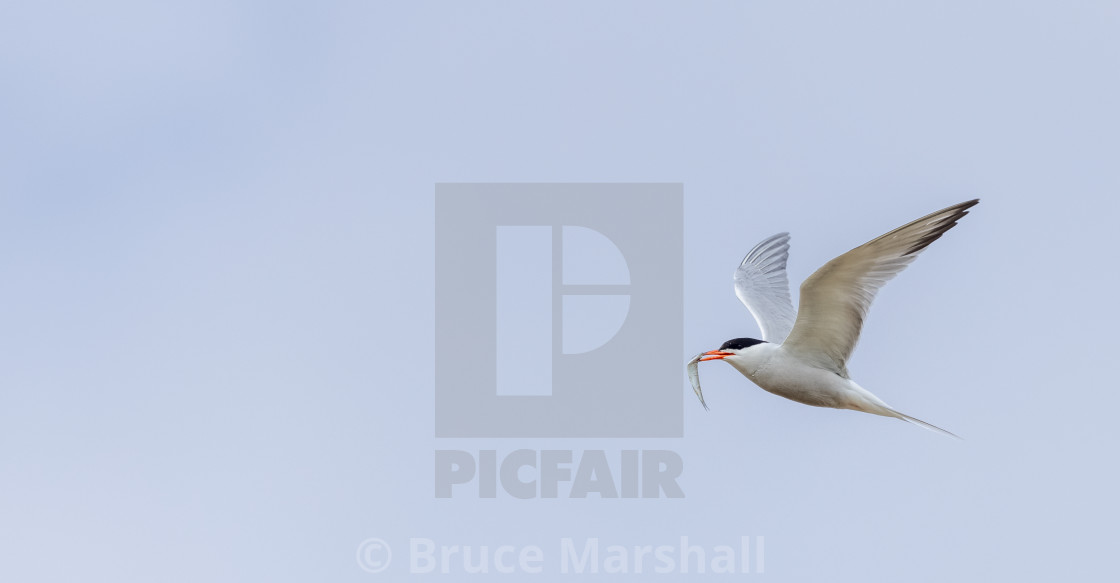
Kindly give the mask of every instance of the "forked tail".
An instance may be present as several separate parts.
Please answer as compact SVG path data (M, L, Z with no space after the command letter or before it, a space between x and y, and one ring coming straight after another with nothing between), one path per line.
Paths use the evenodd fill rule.
M880 399L848 378L848 387L853 398L849 408L873 414L901 419L924 428L950 436L957 439L962 439L953 433L921 420L902 413L890 407Z
M938 432L959 440L963 438L961 438L953 433L931 424L911 416L902 413L888 407L886 409L891 413L898 418L920 426L930 430Z

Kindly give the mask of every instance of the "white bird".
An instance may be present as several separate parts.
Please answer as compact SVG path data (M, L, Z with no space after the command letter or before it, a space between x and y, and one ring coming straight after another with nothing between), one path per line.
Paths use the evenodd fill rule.
M738 338L727 341L718 349L699 354L688 363L688 372L695 392L707 410L699 383L697 366L700 361L724 360L765 391L808 405L853 410L901 419L955 437L956 435L894 409L849 378L846 363L858 340L862 326L877 291L913 261L930 244L954 226L980 200L972 200L943 209L898 228L829 261L809 277L800 287L800 308L796 313L792 304L786 270L789 247L789 233L777 234L759 243L748 253L734 273L735 293L756 319L763 339Z

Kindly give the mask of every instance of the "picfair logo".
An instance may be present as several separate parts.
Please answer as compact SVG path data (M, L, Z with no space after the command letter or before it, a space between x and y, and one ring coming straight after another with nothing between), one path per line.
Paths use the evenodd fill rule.
M553 392L553 365L559 336L559 356L588 353L601 347L614 337L625 323L629 310L629 271L624 258L612 241L600 232L582 226L496 226L496 332L497 394L501 396L518 395L550 396ZM556 296L560 296L559 321L554 323ZM554 284L558 278L561 283L559 291Z
M679 367L683 323L682 282L682 187L678 184L440 184L436 188L435 213L436 256L435 405L436 437L680 437L682 433L682 396Z

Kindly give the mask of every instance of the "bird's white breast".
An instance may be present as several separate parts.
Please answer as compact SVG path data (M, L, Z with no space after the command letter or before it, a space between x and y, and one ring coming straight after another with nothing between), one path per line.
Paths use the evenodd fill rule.
M807 405L836 408L853 408L855 395L851 387L853 383L833 372L810 365L785 350L779 345L766 343L753 346L725 360L760 387L769 392Z

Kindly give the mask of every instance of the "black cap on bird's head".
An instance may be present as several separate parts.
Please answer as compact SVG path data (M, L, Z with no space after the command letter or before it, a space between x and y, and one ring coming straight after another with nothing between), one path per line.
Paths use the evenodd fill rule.
M728 341L721 345L720 350L740 350L759 344L763 343L766 341L750 338L737 338Z
M701 361L715 360L733 356L738 352L746 349L752 346L764 343L767 341L750 338L737 338L728 341L721 345L720 349L707 352Z

